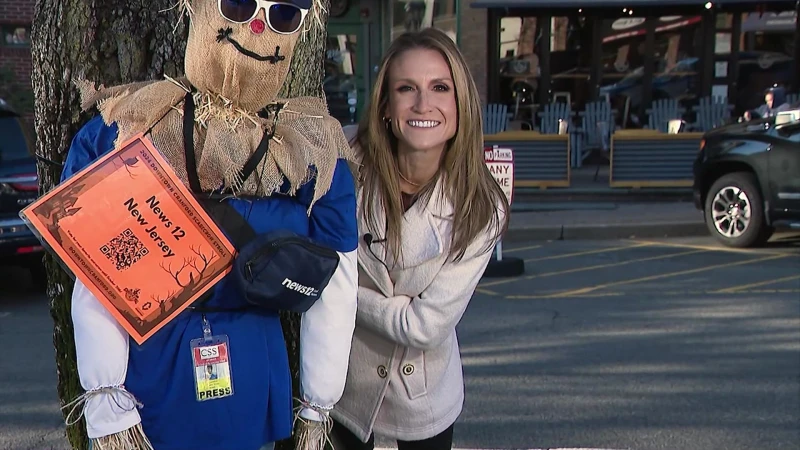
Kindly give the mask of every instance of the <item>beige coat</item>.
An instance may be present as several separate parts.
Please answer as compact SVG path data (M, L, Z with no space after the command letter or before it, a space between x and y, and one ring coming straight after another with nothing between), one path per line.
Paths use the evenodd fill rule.
M455 327L460 320L491 256L491 251L481 252L491 235L480 236L468 249L463 259L457 263L446 262L450 239L452 205L438 199L439 185L427 205L417 201L405 214L402 235L402 260L390 275L381 261L389 260L383 243L373 243L370 250L362 237L370 232L377 241L385 236L385 230L367 230L359 213L359 233L361 237L358 248L359 282L357 319L344 394L333 410L332 416L365 442L373 432L379 435L402 440L418 440L435 436L455 422L461 412L464 398L464 387L461 362ZM378 217L377 223L385 223L383 211L373 211Z

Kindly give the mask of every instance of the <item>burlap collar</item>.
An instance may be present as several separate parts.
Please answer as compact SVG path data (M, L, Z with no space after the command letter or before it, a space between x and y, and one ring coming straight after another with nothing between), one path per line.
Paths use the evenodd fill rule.
M268 196L276 192L288 181L288 189L282 193L293 195L298 188L313 179L315 184L312 204L328 191L338 159L353 160L353 155L339 122L329 115L324 100L312 97L279 99L274 102L282 104L266 157L257 166L254 174L246 180L240 180L241 169L257 147L266 130L272 126L274 118L239 109L235 104L212 94L198 92L193 94L196 105L194 139L200 185L204 191L214 191L222 188L231 191L233 195ZM78 82L83 110L87 110L96 105L106 124L116 123L119 131L117 143L123 142L136 134L149 130L154 145L170 163L180 178L188 185L183 142L183 98L191 89L187 79L168 79L164 80L132 84L107 88L85 81Z

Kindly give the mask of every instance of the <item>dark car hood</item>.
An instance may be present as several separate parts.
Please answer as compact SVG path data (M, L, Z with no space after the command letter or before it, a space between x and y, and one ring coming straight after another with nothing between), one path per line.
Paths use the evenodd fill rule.
M766 119L762 119L739 123L735 123L719 127L718 127L705 133L705 139L720 137L726 135L761 134L765 133L774 122L774 118L768 118Z
M27 157L25 158L20 158L12 160L4 160L0 161L0 178L22 175L23 174L36 173L36 160L32 157Z

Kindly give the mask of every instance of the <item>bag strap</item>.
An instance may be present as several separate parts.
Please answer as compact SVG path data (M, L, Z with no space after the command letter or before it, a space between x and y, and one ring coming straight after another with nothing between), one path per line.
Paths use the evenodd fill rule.
M195 193L196 198L206 211L228 235L237 250L255 237L256 233L244 217L223 198L209 198L203 194L198 175L194 142L194 129L195 107L193 96L196 88L192 87L191 91L186 93L184 101L183 131L183 138L187 176L191 190ZM249 177L266 154L269 146L269 142L274 133L274 126L273 131L265 132L257 149L250 157L241 171L244 180Z
M213 217L218 226L229 236L235 248L239 250L246 244L252 240L257 236L256 232L243 216L231 205L226 200L208 199L197 198L198 201L209 215Z
M190 91L186 93L184 101L183 130L183 135L187 176L191 189L197 194L202 193L197 170L196 157L194 143L194 130L195 108L193 96L195 89L193 86ZM278 117L278 113L284 104L273 104L264 109L266 113L273 116L273 125L271 129L265 131L256 150L248 159L242 168L239 172L241 179L243 182L249 178L267 154L269 147L270 140L274 137L275 127Z

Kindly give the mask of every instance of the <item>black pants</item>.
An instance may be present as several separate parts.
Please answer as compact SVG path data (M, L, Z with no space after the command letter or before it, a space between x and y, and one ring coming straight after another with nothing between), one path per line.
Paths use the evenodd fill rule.
M397 441L398 450L451 450L454 426L453 424L441 433L433 437L424 440L414 441ZM374 434L371 435L367 443L362 442L351 432L345 427L334 420L332 431L337 443L341 445L341 448L337 447L336 450L374 450Z

